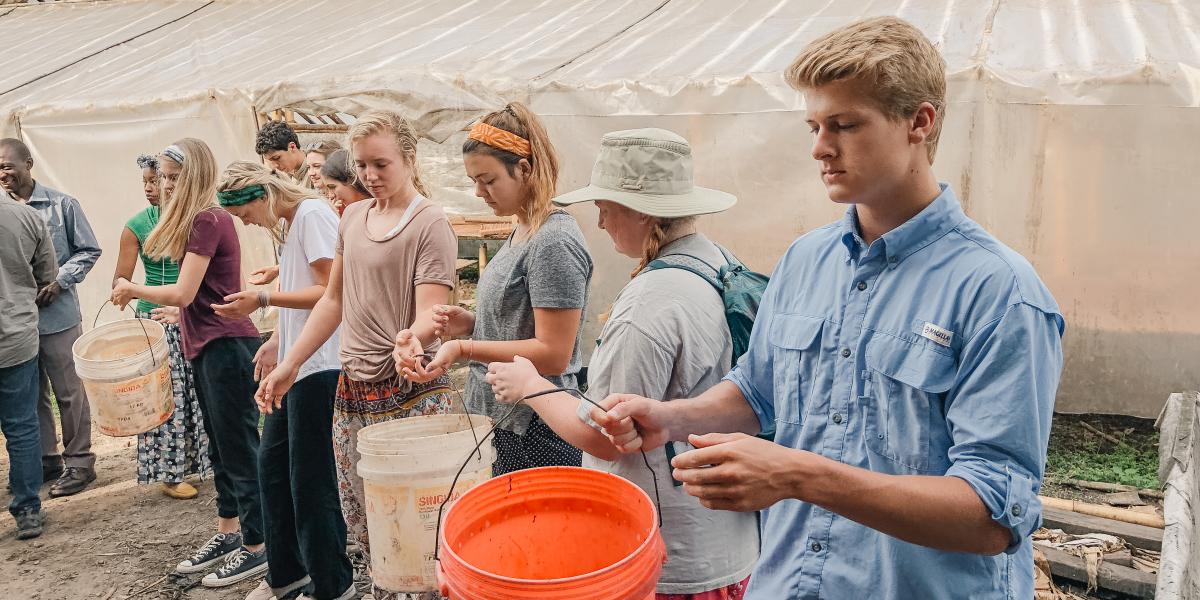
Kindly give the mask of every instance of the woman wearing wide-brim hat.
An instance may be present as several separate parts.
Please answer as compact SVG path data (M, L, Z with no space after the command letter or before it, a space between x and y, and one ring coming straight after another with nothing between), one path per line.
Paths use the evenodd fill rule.
M641 261L632 278L616 298L590 364L588 396L599 401L611 392L634 393L662 400L684 398L718 383L731 367L733 345L720 295L707 280L682 268L646 268L657 259L682 263L715 276L726 263L722 249L696 230L696 217L729 209L737 200L730 194L693 185L691 149L686 139L660 128L606 133L592 174L591 185L554 199L559 206L594 201L600 210L598 226L609 234L617 251ZM663 531L669 557L657 589L659 599L740 599L758 555L758 530L755 514L709 510L671 481L671 469L664 448L647 453L661 500ZM563 393L532 398L526 402L563 438L585 451L584 466L615 473L639 485L653 496L656 487L640 455L623 455L589 422L588 406ZM512 403L527 395L554 387L520 356L514 363L492 363L487 377L500 401Z

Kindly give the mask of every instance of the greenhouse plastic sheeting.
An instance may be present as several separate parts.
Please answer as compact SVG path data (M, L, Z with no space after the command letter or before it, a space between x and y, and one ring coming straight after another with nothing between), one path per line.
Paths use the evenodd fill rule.
M740 203L727 213L702 219L702 227L758 270L768 271L794 237L837 218L844 208L828 202L811 157L802 96L787 86L781 73L805 44L830 29L865 16L895 14L913 22L939 45L948 63L949 103L935 170L956 187L968 213L1034 264L1058 299L1068 322L1059 409L1154 416L1163 395L1200 380L1200 363L1176 358L1200 355L1200 310L1193 301L1200 248L1191 238L1200 208L1194 197L1200 168L1200 5L1182 0L1095 0L1068 3L1049 0L923 0L859 2L840 0L411 1L403 2L276 0L115 0L14 8L0 13L0 34L28 49L3 58L0 128L33 141L42 179L80 197L108 252L84 287L85 310L104 298L121 222L142 203L132 157L191 131L218 147L218 159L251 158L257 114L281 107L354 114L377 107L401 110L423 131L422 165L439 201L456 210L481 211L458 162L463 127L479 114L511 100L525 100L543 115L563 160L563 190L585 184L603 132L654 125L675 130L693 142L698 183L734 192ZM598 333L595 315L606 308L633 268L594 226L594 208L576 208L597 263L585 335Z

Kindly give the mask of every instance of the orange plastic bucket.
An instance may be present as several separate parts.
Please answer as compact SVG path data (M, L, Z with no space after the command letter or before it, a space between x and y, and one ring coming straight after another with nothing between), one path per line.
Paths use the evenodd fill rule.
M514 472L491 479L466 492L447 512L442 530L439 572L441 594L453 600L549 600L556 599L653 600L666 554L656 510L649 496L639 487L619 477L599 471L575 467L545 467Z

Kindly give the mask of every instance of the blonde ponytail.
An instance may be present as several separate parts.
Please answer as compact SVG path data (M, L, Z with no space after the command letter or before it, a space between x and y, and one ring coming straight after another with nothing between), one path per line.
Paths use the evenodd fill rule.
M631 274L631 278L636 276L660 255L663 246L669 238L673 237L682 229L695 224L697 217L693 216L675 218L654 218L654 225L643 246L643 254L640 264Z
M522 210L530 227L525 237L532 237L546 221L553 210L552 201L555 196L559 169L557 153L540 118L522 103L512 102L503 109L488 114L481 118L481 122L516 135L530 143L530 157L526 158L473 139L468 139L463 146L463 155L476 152L486 153L496 158L504 164L510 175L515 176L515 169L522 159L528 160L532 172L525 182L525 197L522 203Z

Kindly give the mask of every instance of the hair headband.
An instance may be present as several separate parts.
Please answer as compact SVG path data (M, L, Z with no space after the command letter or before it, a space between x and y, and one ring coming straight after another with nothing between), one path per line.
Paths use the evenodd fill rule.
M162 155L181 165L184 163L185 157L183 151L179 146L173 144L168 146L162 151Z
M266 195L266 190L262 184L254 184L240 189L221 191L217 193L219 204L223 207L232 207L244 205Z
M479 121L474 124L470 130L468 138L527 159L532 157L531 146L529 141L513 133Z

